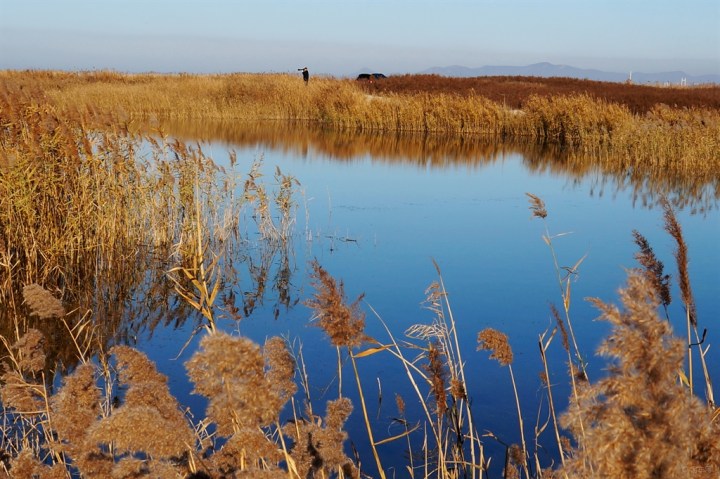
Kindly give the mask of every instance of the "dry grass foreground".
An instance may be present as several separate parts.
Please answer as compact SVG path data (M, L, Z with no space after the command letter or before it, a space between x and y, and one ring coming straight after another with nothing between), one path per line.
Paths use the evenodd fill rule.
M268 339L262 347L247 338L210 329L201 340L199 349L184 366L197 394L207 397L206 417L198 422L186 414L168 389L167 380L144 354L126 346L116 346L95 361L84 360L54 393L42 374L46 360L43 350L44 336L31 328L7 349L0 393L4 409L3 466L5 477L50 479L71 477L71 472L85 478L256 478L362 477L360 468L343 452L347 434L342 428L354 410L352 402L341 395L327 403L325 416L316 415L309 400L301 411L294 397L299 384L307 391L307 366L279 336ZM568 412L548 420L535 435L551 425L555 430L561 463L556 469L543 468L523 433L523 415L516 389L520 442L508 446L502 477L643 479L688 477L713 479L720 470L720 422L711 400L704 404L678 379L687 345L674 336L667 320L657 313L668 298L663 291L668 281L646 243L640 250L642 268L630 271L627 286L621 290L622 309L595 299L602 319L610 322L613 330L598 352L611 359L608 375L592 384L572 354L570 320L556 315L558 327L540 336L541 358L546 372L550 368L544 356L558 330L568 356L573 393ZM409 342L401 347L390 332L385 344L364 334L365 318L357 301L349 304L341 284L317 263L312 264L316 293L307 303L338 353L338 376L349 362L358 387L360 413L364 418L379 477L387 477L383 467L382 443L408 439L409 477L486 477L489 463L473 421L465 378L474 368L462 360L442 278L428 290L428 304L438 314L432 324L415 326L406 334ZM364 356L386 353L404 365L426 415L423 455L413 455L412 442L423 438L420 428L404 418L404 399L398 395L398 413L406 425L404 434L376 440L358 371ZM490 357L509 369L514 388L513 354L507 335L487 328L478 334L478 349L492 351ZM25 301L33 312L62 309L61 303L40 287L33 285L25 289ZM544 389L552 408L552 386L545 378Z

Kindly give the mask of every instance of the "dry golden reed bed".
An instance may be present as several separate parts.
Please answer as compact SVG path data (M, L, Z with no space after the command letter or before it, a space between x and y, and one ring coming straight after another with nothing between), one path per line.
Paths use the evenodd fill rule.
M633 87L609 83L565 81L573 87L546 87L553 83L546 79L544 92L521 94L521 108L510 108L496 98L506 85L508 94L517 94L515 83L500 79L485 94L482 89L453 87L460 79L390 78L386 87L373 88L353 80L314 77L307 86L295 76L280 74L172 75L102 72L0 71L0 82L5 90L41 93L62 109L112 113L135 122L153 120L290 120L355 131L390 131L469 135L487 135L507 141L526 141L572 147L606 161L614 162L617 170L667 173L674 176L693 175L716 179L720 170L720 111L717 106L718 87L694 87L681 90L655 88L649 100L647 90L655 87ZM643 110L631 109L632 101L642 102ZM436 85L443 81L449 86L444 90ZM607 98L601 94L603 87L608 90ZM623 88L623 95L612 93ZM392 88L396 83L404 86Z
M693 477L714 479L720 471L720 420L714 397L702 324L695 310L683 232L669 203L664 203L665 227L676 244L675 261L686 330L681 340L673 334L667 317L670 277L644 237L636 231L638 268L630 270L619 306L592 300L613 330L599 350L610 365L604 378L590 378L573 332L570 279L555 262L561 307L550 306L555 325L538 336L545 410L525 411L515 390L518 434L503 457L488 457L467 386L468 375L477 374L480 354L461 351L447 291L441 277L427 289L426 307L435 315L431 324L416 324L399 339L388 327L386 338L368 337L361 302L346 299L343 284L316 262L310 265L314 294L305 303L337 352L337 377L342 378L337 397L315 411L308 384L314 368L283 338L270 338L263 344L215 328L219 316L237 314L222 295L233 275L229 252L244 254L236 211L249 206L265 249L286 255L292 233L294 179L277 171L278 193L269 194L255 167L241 180L231 172L222 172L203 152L178 143L164 144L127 126L146 116L269 118L307 120L357 128L358 111L370 115L376 107L403 119L418 113L401 108L425 108L424 125L455 125L467 112L474 112L467 129L513 117L518 127L543 110L546 120L559 117L563 135L538 136L552 141L617 142L616 118L628 118L625 134L643 125L656 152L666 147L655 134L666 131L675 150L688 154L690 137L716 145L718 139L705 136L717 126L717 111L659 108L640 118L620 107L583 97L539 98L522 114L508 112L488 99L420 96L370 98L353 83L321 78L306 87L292 77L236 75L216 77L5 72L0 83L0 294L2 318L0 478L266 478L392 477L384 466L383 445L401 440L409 452L405 477L461 478L617 478L628 479ZM195 392L208 400L203 418L189 416L169 389L168 380L143 353L124 345L110 346L110 335L123 325L121 312L140 287L151 283L141 294L148 309L166 308L180 297L179 317L198 312L200 345L184 365ZM369 414L361 371L365 357L382 354L404 368L409 383L397 400L398 420L405 430L391 437ZM478 348L507 369L514 387L512 339L493 329L478 332ZM349 458L345 425L352 415L365 423L365 438L373 457ZM567 370L571 406L564 412L555 409L553 370ZM540 197L529 195L531 214L544 224L544 239L556 259L548 211ZM559 464L542 463L538 436L553 435ZM407 401L417 401L422 417L405 417ZM563 364L548 363L548 353L555 349L568 360ZM59 361L70 370L58 387ZM149 157L136 154L145 141L152 145ZM597 119L566 131L579 117ZM686 157L674 159L686 168L699 168ZM341 391L349 386L357 391L354 403ZM154 277L150 265L158 262L163 272ZM559 126L551 122L542 131L554 131Z

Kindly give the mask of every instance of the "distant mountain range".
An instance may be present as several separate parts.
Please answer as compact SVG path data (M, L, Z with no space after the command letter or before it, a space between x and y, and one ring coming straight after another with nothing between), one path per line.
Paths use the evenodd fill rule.
M451 77L506 76L564 77L602 81L619 82L625 82L630 76L630 72L621 73L604 71L593 69L584 69L566 65L558 65L545 62L522 66L485 66L474 68L459 66L433 67L418 73L425 74L436 74ZM661 83L680 84L684 78L687 85L713 83L720 84L720 75L713 74L703 75L690 75L682 71L670 71L654 73L632 72L632 80L634 84Z

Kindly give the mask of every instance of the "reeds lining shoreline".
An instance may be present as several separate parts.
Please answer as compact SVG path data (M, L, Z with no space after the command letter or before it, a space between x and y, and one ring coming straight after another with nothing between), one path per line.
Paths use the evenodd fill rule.
M720 171L720 109L712 107L677 108L661 103L656 104L643 113L634 113L624 104L605 100L582 90L554 96L529 95L523 99L521 108L509 108L474 91L463 94L439 92L405 91L398 92L367 88L353 80L316 77L306 85L295 76L280 74L173 75L104 72L0 71L0 83L14 95L22 91L40 92L59 107L68 111L86 110L121 115L129 122L170 119L259 120L282 120L324 125L331 128L355 131L386 131L440 133L454 135L485 135L502 140L520 140L576 147L591 154L610 149L612 158L629 171L639 166L661 169L690 170L702 174Z

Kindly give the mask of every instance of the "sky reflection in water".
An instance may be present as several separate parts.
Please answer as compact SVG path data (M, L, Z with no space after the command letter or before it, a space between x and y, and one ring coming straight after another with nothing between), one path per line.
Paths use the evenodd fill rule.
M309 326L310 311L301 304L313 292L307 281L306 264L315 257L335 278L343 280L350 300L364 292L366 303L376 310L399 340L409 325L432 322L433 314L422 307L425 289L438 278L432 260L439 264L459 331L478 430L490 430L509 443L518 441L515 407L507 370L487 358L487 352L475 352L477 332L491 326L508 334L515 354L515 370L529 439L542 395L538 374L542 368L537 347L538 335L552 327L549 303L563 308L549 247L542 241L546 225L530 213L526 191L539 196L547 203L549 234L570 233L553 239L561 266L571 266L587 254L572 285L571 316L581 349L588 358L591 381L603 374L604 362L593 354L608 329L584 298L593 297L615 302L626 277L626 268L637 267L632 232L635 228L646 237L674 279L673 241L663 230L662 209L652 205L655 194L674 185L651 185L639 193L621 175L601 174L588 167L565 170L552 152L525 147L513 148L473 141L349 135L297 128L281 130L218 126L191 132L177 124L166 133L189 140L203 139L202 149L220 164L228 164L228 149L237 151L238 171L245 174L254 160L261 157L269 182L276 166L300 180L297 239L291 258L291 294L301 303L289 309L283 307L275 320L272 291L248 320L222 324L262 343L267 336L281 334L302 341L317 411L323 411L325 402L336 397L336 353L320 330ZM708 342L719 343L716 314L720 305L720 255L716 246L720 236L720 219L712 186L690 184L685 191L702 192L677 212L689 248L691 273L701 327L709 329ZM400 433L389 422L396 413L393 394L400 393L409 405L408 417L422 419L399 362L379 353L360 362L372 416L378 416L376 436L381 438ZM180 402L194 408L197 416L204 414L201 401L190 393L181 363L189 358L195 343L174 361L188 335L165 328L140 345L169 377ZM565 360L558 339L549 352L555 397L564 410L568 393ZM372 461L358 408L347 427L367 465ZM403 441L379 449L396 467L404 467ZM674 280L671 313L676 331L682 332L684 315ZM384 343L388 339L383 327L367 307L367 333ZM712 348L709 361L716 385L720 383L720 369ZM343 391L354 398L354 386L346 376ZM490 454L503 454L492 439L486 441ZM543 438L551 456L553 440L548 430ZM675 199L684 187L675 186L667 195ZM383 401L378 405L378 384L382 387Z

